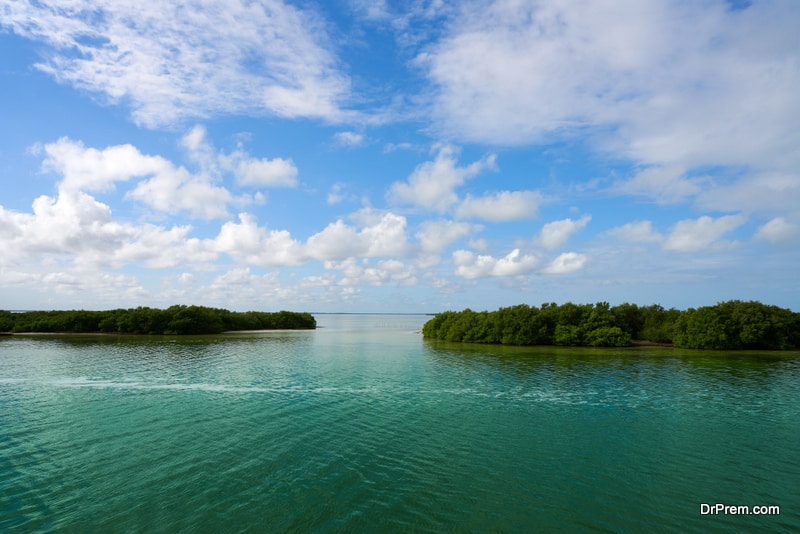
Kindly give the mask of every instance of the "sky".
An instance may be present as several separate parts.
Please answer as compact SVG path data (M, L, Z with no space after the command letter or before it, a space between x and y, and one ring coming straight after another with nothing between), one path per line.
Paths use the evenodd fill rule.
M733 299L760 301L800 312L800 2L793 0L309 0L298 2L279 0L0 0L0 309L102 309L193 304L239 310L334 312L435 312L460 309L491 310L516 304L622 302L687 309Z

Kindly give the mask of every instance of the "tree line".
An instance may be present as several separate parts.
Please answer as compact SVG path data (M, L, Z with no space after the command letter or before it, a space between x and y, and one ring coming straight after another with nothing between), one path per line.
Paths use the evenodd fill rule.
M311 314L285 311L275 312L235 312L223 309L198 306L175 305L165 309L142 307L101 311L72 310L68 311L34 311L18 312L0 311L0 332L97 333L180 335L185 334L216 334L227 331L278 329L316 329L316 321Z
M518 345L546 345L612 347L628 346L638 342L669 344L681 348L733 350L742 349L758 349L779 350L800 348L800 313L754 301L731 300L713 305L682 311L674 308L666 309L659 305L641 306L628 303L611 306L606 301L594 304L546 303L539 307L522 304L493 311L476 312L470 309L439 313L425 324L422 331L425 338L464 342Z

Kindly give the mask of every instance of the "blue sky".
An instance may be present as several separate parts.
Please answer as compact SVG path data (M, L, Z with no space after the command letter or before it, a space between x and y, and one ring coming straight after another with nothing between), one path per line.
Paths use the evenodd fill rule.
M659 304L684 309L731 299L756 300L800 311L800 31L800 4L794 0L731 1L701 0L446 1L442 0L297 2L224 0L126 2L117 0L0 0L0 309L89 309L196 304L246 310L422 312L554 302Z

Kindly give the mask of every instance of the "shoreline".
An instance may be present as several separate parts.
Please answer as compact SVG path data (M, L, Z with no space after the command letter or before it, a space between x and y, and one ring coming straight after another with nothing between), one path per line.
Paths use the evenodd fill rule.
M641 346L650 347L656 347L675 348L673 343L659 342L644 340L631 340L631 346L637 347Z
M272 329L250 330L234 330L215 333L183 334L146 334L115 332L0 332L0 336L90 336L106 337L121 336L148 337L179 337L202 336L213 336L239 334L274 333L282 333L308 331L314 331L318 328L299 328L297 329Z

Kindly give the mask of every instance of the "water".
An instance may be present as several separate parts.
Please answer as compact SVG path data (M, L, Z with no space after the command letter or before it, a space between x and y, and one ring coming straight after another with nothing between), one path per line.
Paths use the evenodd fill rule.
M463 532L660 532L798 531L800 524L800 354L742 354L694 353L669 349L571 349L487 347L423 341L418 333L427 316L317 315L319 330L184 338L108 337L0 337L0 532L327 532L352 531ZM780 516L700 515L700 504L780 505Z

